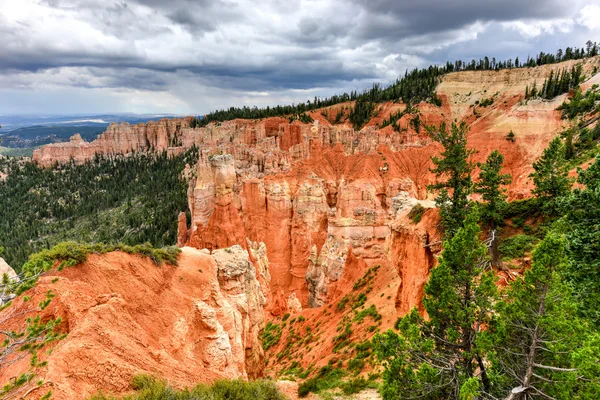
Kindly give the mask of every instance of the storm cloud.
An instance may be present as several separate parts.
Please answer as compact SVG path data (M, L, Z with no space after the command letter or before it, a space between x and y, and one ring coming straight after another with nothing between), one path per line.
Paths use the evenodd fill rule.
M458 59L480 58L486 55L499 59L521 57L568 46L583 46L586 40L600 40L600 0L563 1L555 0L524 1L520 0L318 0L261 1L233 0L0 0L0 113L163 112L199 114L230 105L263 105L303 101L314 96L325 96L349 90L361 90L374 82L389 83L408 69Z

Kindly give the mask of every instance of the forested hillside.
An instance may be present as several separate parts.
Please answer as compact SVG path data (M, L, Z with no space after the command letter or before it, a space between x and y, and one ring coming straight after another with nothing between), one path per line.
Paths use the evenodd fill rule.
M429 101L435 104L442 105L436 95L435 90L441 76L450 72L469 71L496 70L518 68L529 68L571 60L577 60L598 55L600 50L596 42L588 41L585 48L569 47L564 50L560 49L554 54L541 52L534 57L529 57L524 61L518 58L502 61L487 57L477 60L473 59L469 62L459 60L441 65L433 65L425 68L408 71L393 83L385 87L375 83L372 88L361 93L354 91L326 98L315 97L313 101L291 105L260 108L254 107L231 108L224 110L218 110L207 114L201 119L196 119L191 126L204 126L211 122L220 122L237 118L248 119L254 119L297 114L298 115L321 108L349 101L357 101L357 108L349 117L355 128L360 129L364 123L369 120L374 107L372 103L401 100L407 104L415 104L421 101ZM562 75L561 85L555 84L551 77L547 86L540 90L533 88L534 92L528 92L526 97L534 97L538 94L547 98L553 97L565 91L558 92L560 88L566 86L570 89L566 71ZM577 85L579 76L575 76L572 81Z
M30 254L66 240L73 240L89 243L122 243L131 245L148 242L156 246L172 245L176 243L178 213L187 210L187 182L182 175L186 164L195 165L198 150L194 148L177 157L167 157L166 153L155 155L138 154L134 156L109 159L98 158L83 165L67 165L50 169L40 168L28 161L0 158L0 170L9 175L0 184L0 247L4 248L3 258L18 270Z

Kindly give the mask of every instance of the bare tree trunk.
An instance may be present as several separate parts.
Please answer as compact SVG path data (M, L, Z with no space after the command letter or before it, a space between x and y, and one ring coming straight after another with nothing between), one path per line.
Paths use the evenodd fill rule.
M526 398L530 388L531 382L536 364L537 349L539 345L540 337L540 333L539 320L543 314L545 309L545 302L549 284L547 282L543 289L537 313L537 318L535 327L533 331L531 343L529 348L529 352L526 358L526 368L524 376L522 378L522 382L520 386L513 389L509 395L505 400L521 400Z
M487 243L488 252L491 259L491 263L493 267L504 271L506 270L501 260L499 249L499 236L496 229L493 225L490 229L488 238Z

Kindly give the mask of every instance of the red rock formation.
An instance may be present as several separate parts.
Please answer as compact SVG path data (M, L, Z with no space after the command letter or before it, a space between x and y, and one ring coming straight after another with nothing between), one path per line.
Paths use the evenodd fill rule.
M259 281L268 286L267 262L263 255L255 259L256 269L250 261L248 253L238 246L212 253L184 247L177 267L167 265L157 266L148 259L119 252L91 256L87 262L81 265L45 275L35 288L25 293L34 305L44 299L47 291L57 294L43 314L43 318L62 317L61 328L68 336L54 345L52 353L41 352L40 357L49 363L36 371L36 379L43 379L46 383L29 394L28 398L37 398L52 389L54 399L82 399L100 390L121 393L130 389L131 376L142 373L161 376L179 386L212 381L219 378L254 378L264 374L264 357L259 337L264 321L263 305L266 300ZM26 371L30 360L24 359L0 371L0 384L5 385L10 378ZM22 295L11 308L18 308L24 299Z
M412 198L425 200L432 195L426 189L435 179L430 170L430 158L439 152L440 146L432 142L423 129L416 133L411 122L415 115L405 114L399 122L403 132L395 132L389 127L379 129L377 124L394 113L405 108L403 104L389 103L380 105L376 116L359 132L344 124L333 125L328 115L353 104L348 103L312 112L315 124L304 124L278 117L261 120L234 120L192 129L187 119L164 120L154 123L135 125L113 125L93 143L82 143L78 138L66 145L51 145L37 151L33 158L41 165L67 161L71 156L80 163L93 153L108 154L125 153L152 148L176 152L194 145L201 149L201 157L190 186L189 199L192 222L188 235L188 244L200 248L216 249L236 244L246 246L246 240L264 242L270 263L272 282L273 310L283 310L292 294L304 307L321 305L327 301L327 286L341 277L348 248L370 265L384 261L398 264L394 243L399 209ZM438 125L442 122L465 121L470 125L469 146L478 150L473 161L483 161L492 150L498 149L505 155L505 171L514 177L508 191L511 199L522 198L530 194L532 164L549 142L565 125L556 109L566 96L559 96L552 102L537 100L522 101L526 86L537 82L539 87L551 71L571 66L574 61L541 67L494 71L474 71L446 74L436 90L442 101L441 108L427 103L418 104L422 125ZM600 62L600 57L583 60L584 73L590 73ZM493 105L481 107L479 102L493 97ZM508 142L505 137L512 129L517 141Z

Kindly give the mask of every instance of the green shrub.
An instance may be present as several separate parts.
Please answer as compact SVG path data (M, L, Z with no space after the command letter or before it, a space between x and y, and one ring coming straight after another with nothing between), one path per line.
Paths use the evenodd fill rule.
M365 379L361 377L356 378L351 380L347 382L344 382L341 386L342 390L345 395L349 395L356 394L367 388L372 386L372 383Z
M299 397L306 397L310 392L317 393L321 392L321 391L339 387L343 384L342 379L346 374L342 369L335 368L330 364L320 369L316 376L302 383L298 388L298 393Z
M133 377L132 388L137 392L132 395L121 397L108 396L103 394L98 394L88 399L91 400L115 400L119 399L128 400L198 400L202 399L219 400L285 400L286 398L277 388L273 381L261 380L253 381L231 380L223 380L217 381L211 385L204 384L200 384L192 388L188 388L180 390L174 388L170 386L164 381L145 375Z
M520 234L502 240L499 246L499 250L500 254L504 260L507 260L524 257L525 253L533 249L535 244L538 240L536 237L524 234Z
M381 314L378 313L376 308L375 305L371 305L370 307L361 311L357 313L353 319L353 321L360 323L368 316L372 317L373 321L378 321L382 318Z
M360 293L354 301L352 308L355 309L360 307L364 305L367 299L367 298L366 294L362 293Z
M349 298L346 294L340 301L337 305L336 308L340 311L342 311L345 307L349 300Z
M178 256L181 250L175 247L155 248L148 243L132 246L120 244L116 245L96 244L86 244L74 242L62 242L50 249L46 249L31 255L26 263L22 266L23 282L16 289L16 293L19 294L34 286L36 282L36 277L45 272L49 271L58 263L58 269L60 270L66 267L73 267L87 261L89 254L103 254L114 251L121 251L131 254L138 254L142 256L150 258L155 264L159 265L165 262L172 265L178 265Z
M417 203L411 210L408 215L408 216L413 222L413 223L417 224L420 222L424 212L426 209L419 203Z
M541 201L537 198L528 198L530 199L518 200L512 201L507 204L503 211L503 215L505 219L509 219L513 218L518 217L525 219L537 216L539 215L541 207Z
M515 135L513 131L511 129L510 132L507 134L506 139L507 140L514 143L515 141Z
M282 332L282 328L277 324L271 323L273 322L268 322L264 330L262 337L262 346L265 351L277 344L280 340Z

